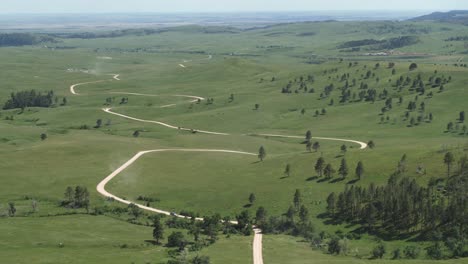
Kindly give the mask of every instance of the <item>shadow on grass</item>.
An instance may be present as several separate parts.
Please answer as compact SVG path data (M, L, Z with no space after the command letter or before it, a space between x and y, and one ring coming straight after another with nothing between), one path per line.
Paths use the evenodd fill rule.
M336 178L331 181L329 182L331 183L335 183L340 182L344 180L344 178Z
M250 204L246 204L242 207L244 208L248 208L252 207L252 204L248 203Z
M358 179L355 179L348 181L347 184L354 184L360 180Z
M144 242L149 243L153 245L161 245L163 244L159 242L159 243L154 240L144 240Z
M314 177L310 177L305 180L307 181L311 181L315 180L319 178L318 176L312 176Z

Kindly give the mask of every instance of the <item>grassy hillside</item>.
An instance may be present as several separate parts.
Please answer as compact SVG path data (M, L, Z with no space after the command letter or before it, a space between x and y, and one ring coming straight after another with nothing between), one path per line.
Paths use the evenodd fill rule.
M78 263L167 263L171 250L144 242L151 238L151 228L128 223L127 211L122 216L109 211L100 216L89 216L84 209L71 210L60 206L66 187L80 185L86 187L90 193L90 212L123 207L105 199L95 191L98 183L139 151L163 148L204 148L237 150L257 153L260 146L264 146L267 153L265 161L259 163L257 157L229 154L167 152L147 154L109 183L107 191L135 202L139 196L155 198L151 206L173 212L191 211L201 216L218 213L233 218L245 209L252 217L261 205L272 216L282 216L292 203L295 190L299 189L317 234L350 234L360 229L360 224L333 224L325 217L327 196L332 192L339 193L346 188L385 184L403 155L407 155L405 175L425 186L434 177L443 184L447 170L443 162L445 153L452 152L457 162L468 150L466 121L458 120L460 112L467 111L466 48L461 40L444 41L452 37L464 35L465 26L432 22L322 22L315 23L284 24L245 30L188 26L159 31L155 34L125 34L86 39L62 35L61 42L52 45L0 48L0 106L9 99L11 93L33 89L44 92L52 90L58 101L48 108L32 107L21 109L0 110L0 169L3 181L0 187L0 229L7 234L0 256L10 262L53 263L69 262ZM383 239L387 247L386 259L390 259L392 249L409 246L428 247L432 242L418 240L416 234L397 240L363 232L359 238L349 240L348 256L331 256L288 236L267 235L264 244L265 263L309 263L312 258L327 263L366 262L378 240ZM210 256L213 263L245 263L251 261L251 237L233 235L203 249L200 254ZM320 156L337 171L343 157L347 161L350 172L346 179L320 177L313 167ZM140 119L159 121L189 128L229 133L225 136L188 132L126 119L105 113L102 108ZM320 150L308 152L302 139L255 136L251 134L276 134L304 136L310 129L313 142L320 142ZM342 138L375 143L375 148L360 150L358 144L320 139L314 137ZM214 99L210 105L206 100L191 103L185 98L172 96L182 94ZM358 181L354 170L359 161L364 162L365 174ZM73 83L103 81L75 87L79 95L71 95L69 88ZM18 217L8 217L8 202L15 202ZM418 261L395 261L405 263L430 263L423 249ZM35 250L28 259L19 257L24 249ZM31 213L32 199L39 203L39 212ZM252 192L258 199L251 205L247 199ZM288 163L291 168L290 177L283 174ZM114 80L110 74L120 74L120 81ZM83 215L61 216L75 211ZM465 258L446 262L463 263ZM410 63L416 63L418 68L410 70ZM47 139L41 141L41 134L47 134ZM407 109L411 101L416 108ZM446 130L451 121L454 128ZM347 152L340 150L346 144Z

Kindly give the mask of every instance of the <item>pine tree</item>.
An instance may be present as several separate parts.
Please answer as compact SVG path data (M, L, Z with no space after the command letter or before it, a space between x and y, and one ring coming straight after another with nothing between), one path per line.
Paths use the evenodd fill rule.
M323 170L325 165L325 161L321 156L317 161L315 166L315 170L319 175L319 177L322 177L323 173Z
M253 193L250 194L248 199L250 204L253 204L255 202L256 198L255 194Z
M454 157L452 153L451 152L447 152L444 157L444 163L446 164L447 168L447 177L451 176L450 175L450 172L451 166L454 161Z
M335 214L336 202L336 196L334 192L332 192L327 198L327 211L330 215L334 215Z
M338 171L339 175L343 178L341 179L345 179L349 172L346 160L343 158L341 161L341 163Z
M306 144L306 150L309 152L311 152L312 148L312 144L309 140Z
M315 142L312 147L316 153L320 148L320 143L319 142Z
M289 221L292 222L294 221L295 210L293 206L290 206L288 209L287 213L286 211L286 216Z
M342 155L346 154L347 150L347 146L346 145L342 145L340 148L342 153L344 154Z
M284 175L288 177L289 177L291 172L291 168L290 164L287 164L285 168Z
M360 181L364 173L364 166L362 162L363 161L359 161L358 163L355 171L357 176Z
M301 194L299 189L296 189L294 196L293 203L295 208L298 209L299 209L299 208L301 204Z
M332 178L334 173L335 173L335 171L330 163L326 165L324 169L324 174L327 179L331 179Z
M157 244L159 244L161 239L165 238L164 237L164 227L161 222L161 220L159 216L155 216L153 219L153 228L154 226L153 233L153 237L156 241Z
M309 213L307 208L303 205L302 205L299 212L299 217L302 223L307 223L309 219Z
M267 215L265 208L261 206L261 207L258 208L256 212L256 223L259 224L264 223L266 221Z
M266 152L264 147L262 145L259 149L259 151L258 158L262 161L264 160L266 156Z
M305 135L305 139L308 143L311 139L312 137L312 134L310 130L308 130Z

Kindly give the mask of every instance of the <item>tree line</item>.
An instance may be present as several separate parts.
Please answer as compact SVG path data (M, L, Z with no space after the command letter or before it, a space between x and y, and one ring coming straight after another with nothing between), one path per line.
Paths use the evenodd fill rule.
M15 93L11 93L10 98L5 103L3 107L4 110L19 108L23 109L27 107L51 107L54 103L58 104L58 98L54 96L54 92L52 90L45 93L39 92L33 89L28 91L20 91ZM67 102L65 96L62 101L62 105L65 105Z
M352 186L337 194L331 193L327 199L327 214L333 221L359 224L368 232L399 237L415 233L420 234L420 239L433 240L437 243L444 242L451 253L451 257L467 256L468 252L466 249L468 233L468 198L466 194L468 190L468 161L467 156L460 158L458 172L453 173L452 167L455 160L453 154L449 152L442 158L447 167L447 177L445 181L441 179L431 179L427 186L422 186L413 179L404 176L404 165L406 158L400 161L396 172L392 174L385 186L376 186L372 184L366 187Z
M27 33L6 33L4 34L0 34L0 47L12 46L16 46L35 45L44 42L55 42L54 38L53 38L49 36L39 35L35 35Z

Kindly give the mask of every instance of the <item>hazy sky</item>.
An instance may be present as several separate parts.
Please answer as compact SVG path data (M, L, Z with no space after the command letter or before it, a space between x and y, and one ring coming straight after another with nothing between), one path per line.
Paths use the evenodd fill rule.
M224 12L247 11L303 11L326 10L441 10L468 9L468 1L464 0L0 0L0 13L69 13L98 12Z

